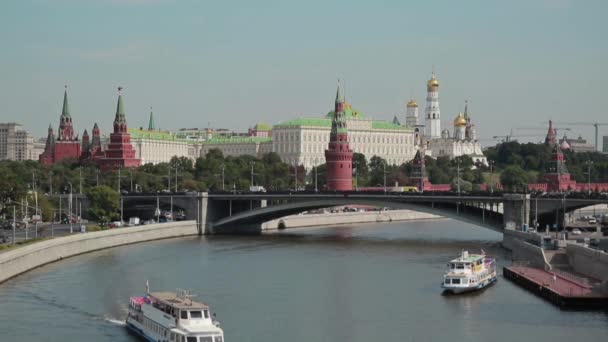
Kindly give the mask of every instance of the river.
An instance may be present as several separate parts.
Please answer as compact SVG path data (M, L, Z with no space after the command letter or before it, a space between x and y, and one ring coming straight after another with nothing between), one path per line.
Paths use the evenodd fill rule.
M198 294L197 298L211 305L223 327L226 341L274 341L289 342L312 341L521 341L604 340L608 334L608 314L604 312L570 312L561 310L500 277L495 285L482 292L459 296L442 296L439 286L446 262L459 254L462 249L477 251L481 248L498 258L499 267L508 264L509 254L499 247L500 235L485 229L450 220L435 220L324 228L297 229L258 236L220 236L173 239L119 247L79 256L42 267L0 284L0 341L138 341L126 332L123 324L129 296L143 293L147 279L153 291L187 288Z

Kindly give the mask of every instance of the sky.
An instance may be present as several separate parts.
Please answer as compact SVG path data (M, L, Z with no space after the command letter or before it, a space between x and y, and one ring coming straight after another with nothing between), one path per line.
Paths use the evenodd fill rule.
M404 1L258 0L254 1L158 0L3 0L0 6L0 122L18 121L36 136L45 136L49 123L57 129L62 103L64 85L68 85L71 113L77 133L90 128L98 121L102 132L110 132L116 108L117 87L122 85L129 127L147 126L151 106L158 126L163 129L190 127L220 127L243 131L259 122L275 123L292 118L321 116L332 109L337 78L345 83L347 102L373 119L391 120L396 115L405 122L405 103L414 96L423 112L427 81L434 67L439 80L442 126L452 128L452 121L469 98L469 111L484 145L493 143L492 136L510 134L537 135L519 140L540 140L549 119L558 122L557 128L570 128L569 137L581 134L593 141L591 126L564 123L608 122L606 88L608 52L608 0L448 0ZM608 126L603 126L599 135L608 134Z

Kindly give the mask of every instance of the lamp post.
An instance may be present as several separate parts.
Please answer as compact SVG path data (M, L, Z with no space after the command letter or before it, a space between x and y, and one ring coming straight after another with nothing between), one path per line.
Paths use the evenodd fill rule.
M221 164L221 168L222 174L221 172L222 180L222 191L225 191L225 164Z
M69 213L68 217L70 224L70 232L72 235L73 231L72 214L72 197L73 187L71 182L68 182L69 186L70 186L69 201Z
M588 170L587 169L588 179L588 194L589 198L591 194L590 180L591 176L591 166L593 165L593 161L589 160L586 161L586 162Z
M495 162L491 160L489 160L490 176L490 193L493 193L493 167Z
M460 159L457 158L457 191L459 197L461 193L460 180Z
M359 163L356 159L354 162L355 168L354 167L355 179L355 191L358 191L358 167Z
M49 173L49 186L50 194L52 197L53 193L53 185L52 181L53 173L51 170Z
M386 181L386 176L387 172L386 171L386 163L384 160L383 165L383 176L384 190L385 194L387 192Z
M250 178L251 176L250 185L253 186L254 184L254 168L255 162L253 161L250 162L251 169Z

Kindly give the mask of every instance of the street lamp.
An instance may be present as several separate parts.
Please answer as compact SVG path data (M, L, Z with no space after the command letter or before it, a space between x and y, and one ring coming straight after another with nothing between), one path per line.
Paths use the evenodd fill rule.
M493 193L493 167L495 163L494 161L490 160L489 159L490 176L490 192Z
M251 173L250 178L251 176L250 186L253 186L254 184L254 169L255 161L251 161L250 163L251 169Z
M586 161L586 162L588 170L587 172L588 176L588 194L589 198L591 194L590 180L591 176L591 166L593 165L593 161L589 160Z
M460 180L460 160L459 158L455 158L457 159L457 191L459 197L461 193Z
M73 187L71 182L68 182L69 186L70 186L69 203L69 212L68 219L70 223L70 232L72 235L73 231L72 214L72 199Z
M356 159L353 163L355 166L354 170L355 176L355 190L358 191L358 167L359 163Z
M386 181L386 173L387 175L386 168L386 162L384 161L382 165L383 165L383 176L384 190L385 194L387 192Z
M222 180L222 191L225 191L225 164L221 164L221 168L222 174L221 172Z

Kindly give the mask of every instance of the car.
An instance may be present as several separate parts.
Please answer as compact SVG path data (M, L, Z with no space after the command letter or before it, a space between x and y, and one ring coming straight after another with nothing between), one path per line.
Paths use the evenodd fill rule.
M109 227L114 228L118 228L123 226L123 222L121 221L114 221L109 224Z
M576 235L581 235L582 233L582 231L580 229L576 228L572 230L571 233L571 234Z
M590 224L594 224L593 225L597 224L597 220L594 218L592 218L588 220L589 225Z

